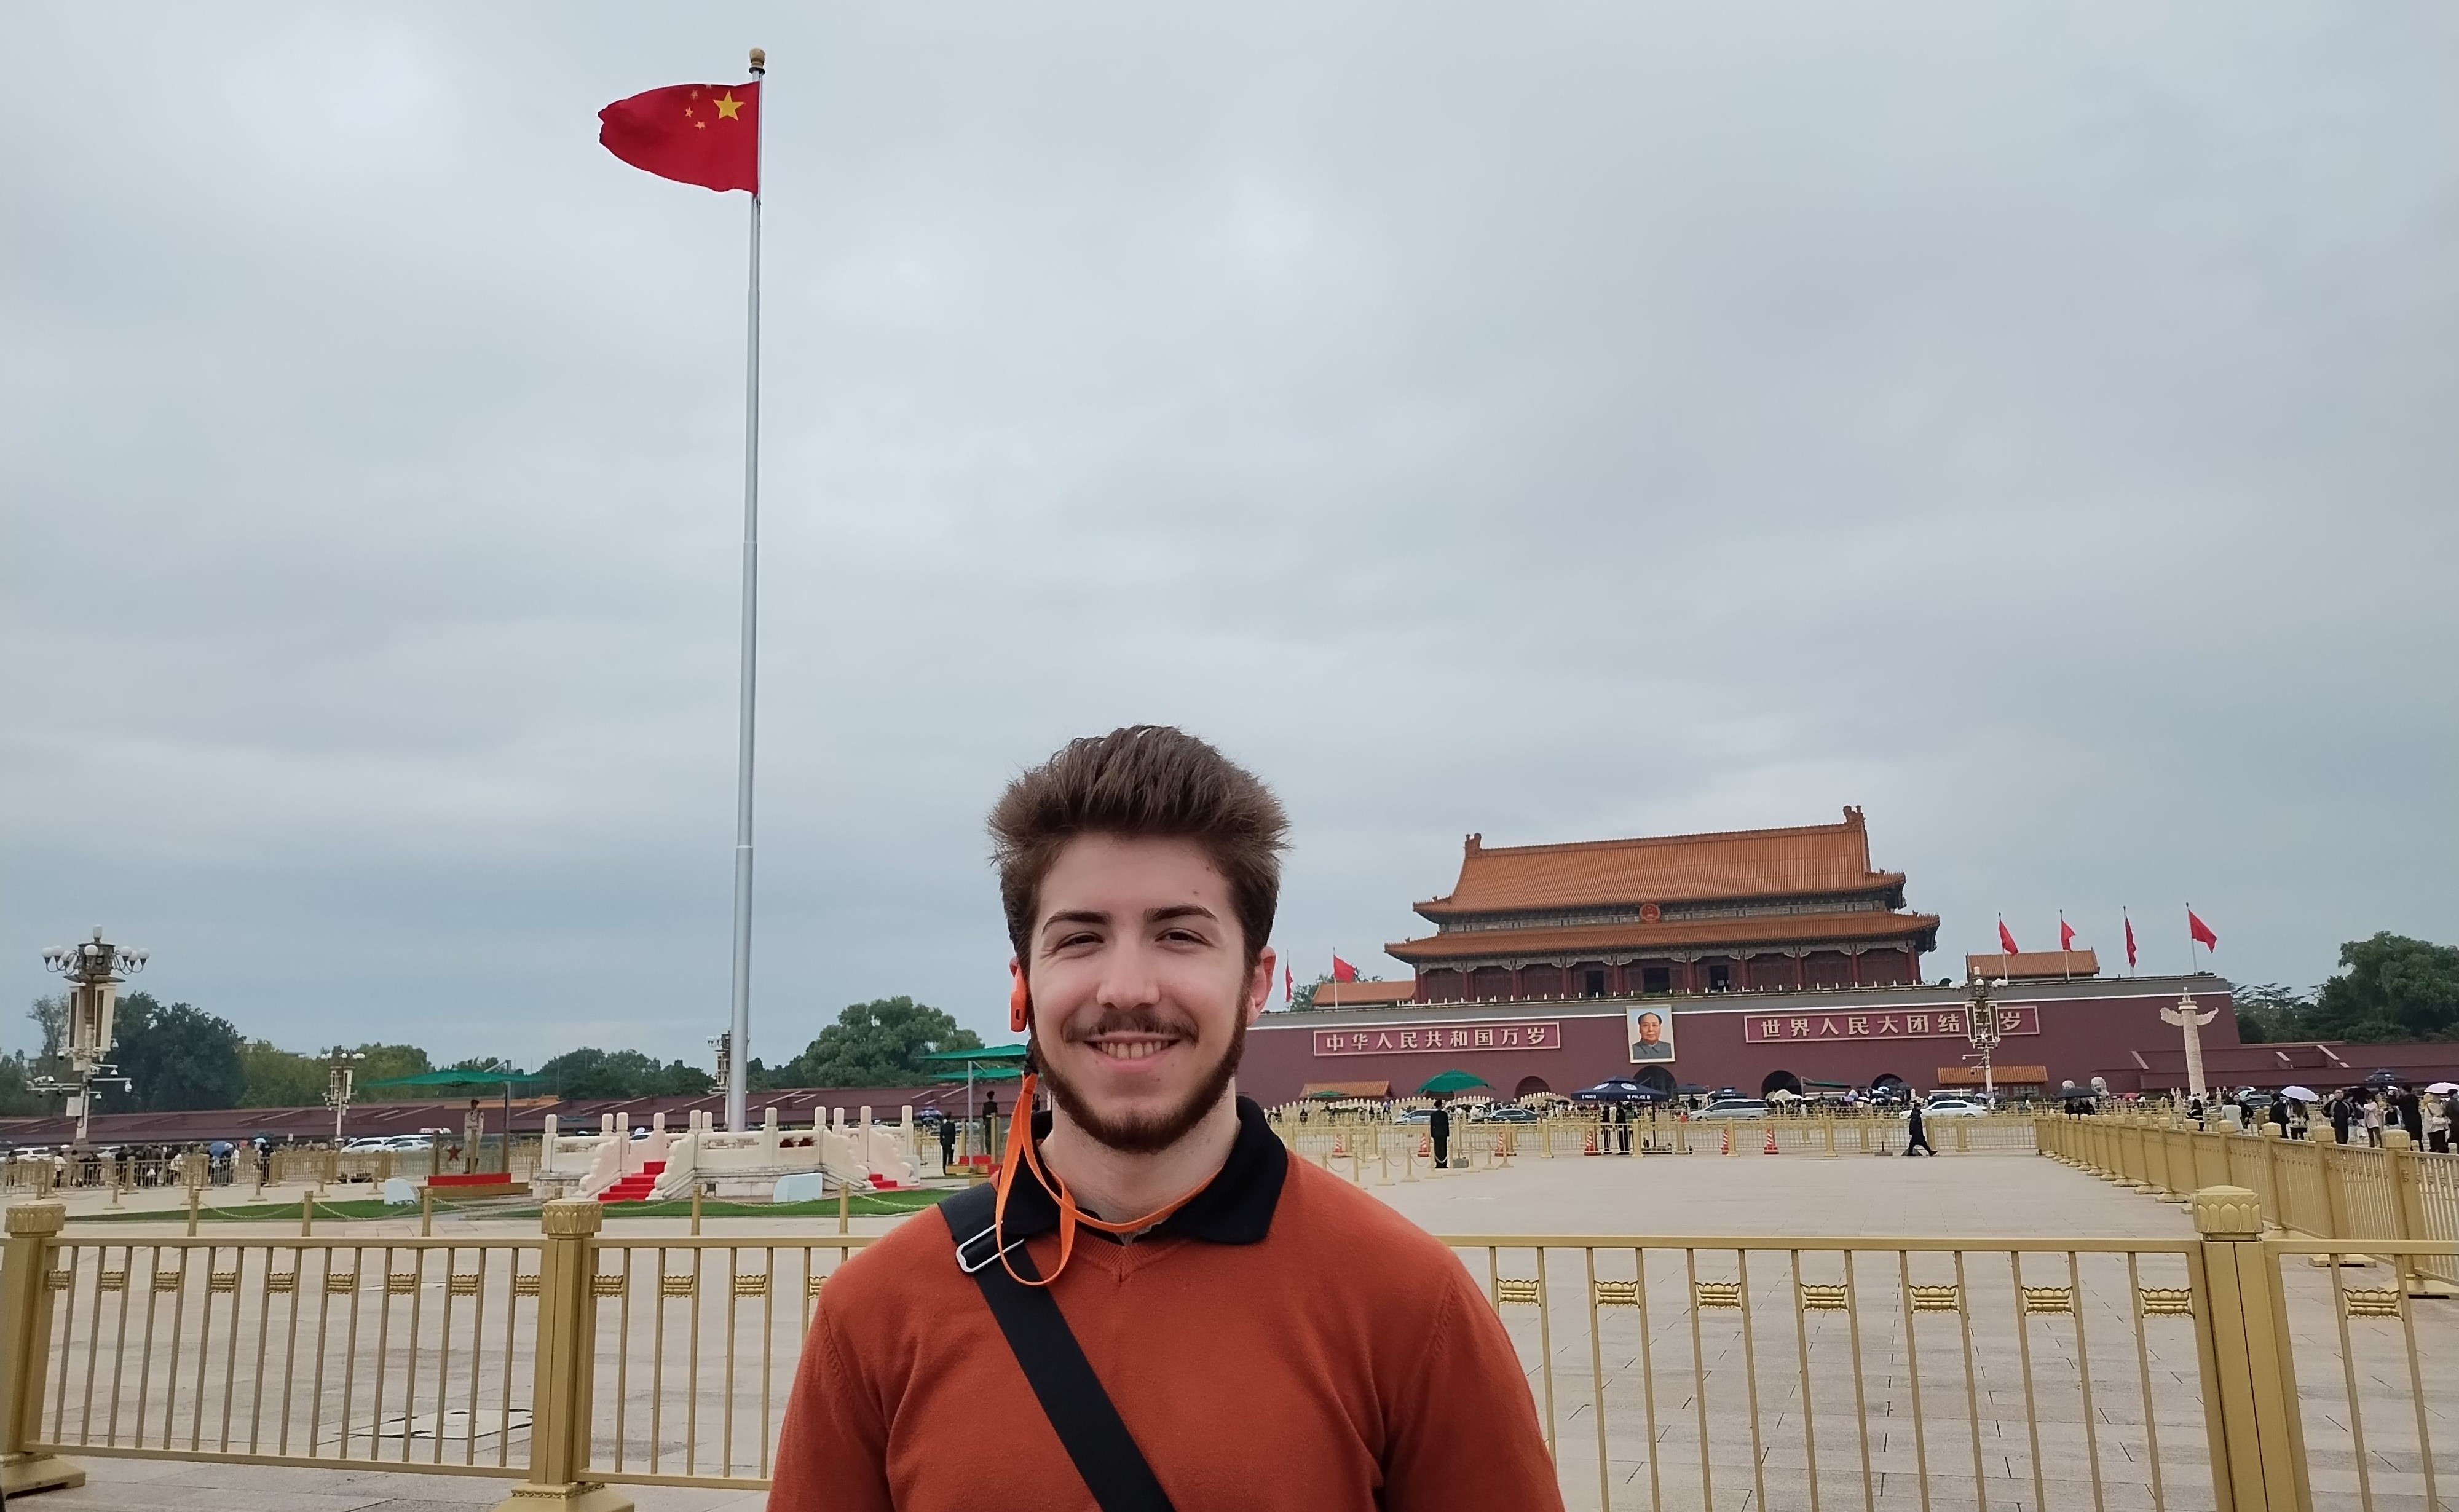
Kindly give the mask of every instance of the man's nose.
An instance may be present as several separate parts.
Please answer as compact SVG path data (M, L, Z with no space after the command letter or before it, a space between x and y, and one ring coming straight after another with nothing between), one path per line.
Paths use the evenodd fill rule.
M1105 1010L1149 1007L1159 1000L1159 974L1151 951L1140 944L1131 942L1123 944L1105 955L1095 996L1097 1003Z

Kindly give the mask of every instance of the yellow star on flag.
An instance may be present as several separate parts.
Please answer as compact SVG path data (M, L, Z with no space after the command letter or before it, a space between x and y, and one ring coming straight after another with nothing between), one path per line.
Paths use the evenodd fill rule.
M744 102L735 100L729 92L713 102L717 108L720 119L739 119L739 112Z

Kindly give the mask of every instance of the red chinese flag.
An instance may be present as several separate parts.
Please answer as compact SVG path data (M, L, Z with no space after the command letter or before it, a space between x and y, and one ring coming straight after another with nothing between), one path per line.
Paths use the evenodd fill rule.
M1358 979L1356 967L1335 956L1333 959L1332 980L1335 982L1355 982Z
M2070 952L2073 948L2075 932L2070 922L2060 919L2061 951Z
M2134 934L2132 928L2131 917L2123 915L2125 938L2128 963L2131 970L2137 964L2137 951Z
M2019 953L2019 949L2008 929L2001 919L1998 924L1998 933L2003 951L2009 956Z
M1293 969L1285 965L1285 1004L1293 1002L1294 987Z
M760 85L754 82L735 85L684 84L649 91L611 104L599 113L601 145L626 163L663 178L721 192L738 190L758 194L758 118Z
M2195 942L2202 944L2207 948L2216 951L2217 940L2216 933L2188 907L2190 938Z

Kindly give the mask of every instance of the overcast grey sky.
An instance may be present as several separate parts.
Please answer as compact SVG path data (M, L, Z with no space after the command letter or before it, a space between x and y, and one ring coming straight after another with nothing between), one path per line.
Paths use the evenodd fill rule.
M2128 904L2154 969L2184 964L2182 899L2218 929L2218 968L2240 980L2319 981L2342 941L2382 929L2458 940L2459 651L2459 10L2448 5L1027 6L11 8L0 25L0 1043L27 1044L41 948L98 925L155 953L144 984L295 1048L376 1038L532 1060L584 1041L701 1060L726 1013L746 201L643 176L596 144L602 104L667 82L739 80L747 45L769 49L762 775L754 1053L783 1059L847 1001L907 992L998 1034L1004 954L979 820L1003 779L1072 735L1151 720L1203 732L1278 787L1297 824L1278 942L1307 976L1335 951L1384 976L1414 900L1448 890L1466 830L1500 844L1828 821L1865 805L1876 859L1944 920L1936 976L2007 919L2026 945L2052 942L2059 907L2110 959Z

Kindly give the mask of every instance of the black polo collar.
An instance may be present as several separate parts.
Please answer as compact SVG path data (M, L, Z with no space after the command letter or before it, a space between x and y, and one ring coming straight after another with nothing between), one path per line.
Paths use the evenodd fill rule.
M1239 1126L1227 1161L1212 1180L1174 1214L1139 1237L1186 1236L1220 1244L1246 1245L1266 1238L1288 1171L1289 1156L1258 1104L1243 1096L1235 1100ZM1057 1228L1059 1217L1058 1202L1027 1167L1011 1188L1001 1228L1006 1239L1029 1238ZM1051 1115L1036 1114L1033 1128L1037 1142L1049 1134Z

